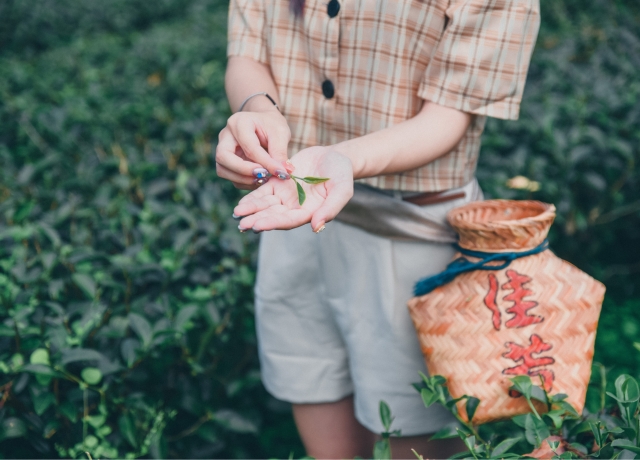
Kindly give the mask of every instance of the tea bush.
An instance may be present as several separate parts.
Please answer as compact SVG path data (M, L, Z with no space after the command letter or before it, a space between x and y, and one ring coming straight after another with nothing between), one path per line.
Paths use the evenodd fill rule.
M163 0L151 6L136 0L70 1L8 0L0 8L0 150L0 454L6 458L92 455L96 457L257 457L303 455L287 406L267 396L259 381L252 310L255 239L238 233L230 211L241 194L215 176L211 151L229 113L222 83L225 61L226 3L216 0ZM478 173L488 196L541 199L558 205L558 218L550 239L555 252L607 283L608 293L596 344L596 358L617 373L639 374L638 354L629 352L638 340L640 293L634 279L640 271L639 141L640 83L639 6L632 2L542 0L543 25L518 123L489 120ZM597 411L598 394L589 394L589 405Z

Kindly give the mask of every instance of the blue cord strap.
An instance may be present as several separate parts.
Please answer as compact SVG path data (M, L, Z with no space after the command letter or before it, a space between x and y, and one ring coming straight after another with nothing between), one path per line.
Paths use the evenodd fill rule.
M438 287L450 282L460 274L471 271L478 270L500 270L506 268L513 260L524 257L540 253L548 249L549 244L546 238L541 244L530 250L522 252L490 253L470 250L462 248L456 244L453 245L461 254L480 259L478 262L472 262L463 257L459 257L451 262L444 271L438 274L420 279L415 285L414 290L415 296L421 296L429 293ZM492 262L503 262L502 264L496 265L487 265Z

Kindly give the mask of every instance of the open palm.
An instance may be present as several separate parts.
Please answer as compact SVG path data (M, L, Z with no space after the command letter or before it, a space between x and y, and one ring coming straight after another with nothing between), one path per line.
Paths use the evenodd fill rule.
M320 184L308 184L298 180L306 195L304 203L300 206L296 184L293 180L281 180L273 178L261 187L245 196L234 209L234 215L243 216L239 226L242 229L252 229L257 232L267 230L296 228L310 222L313 229L317 231L327 222L333 219L353 196L353 174L351 162L347 157L326 147L312 147L301 151L290 160L295 165L295 175L299 177L312 176L329 178L329 180Z

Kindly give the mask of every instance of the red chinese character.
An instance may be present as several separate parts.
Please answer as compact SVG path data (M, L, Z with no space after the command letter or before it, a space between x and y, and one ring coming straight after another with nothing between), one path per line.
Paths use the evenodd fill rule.
M498 307L496 302L498 289L498 282L496 276L493 274L489 274L489 290L487 294L484 299L484 303L492 312L492 319L493 325L496 330L500 330L501 320L501 313Z
M553 370L547 369L535 369L552 364L556 361L551 357L544 357L534 358L533 353L538 354L551 349L552 345L546 343L536 334L530 335L530 345L525 347L509 341L505 344L509 350L502 356L517 362L522 362L519 365L503 370L503 373L507 375L520 375L539 376L542 378L544 387L547 392L551 390L554 378Z
M525 297L534 294L531 290L524 288L523 285L531 281L530 277L520 274L514 270L507 270L506 274L510 281L502 285L502 289L513 290L511 294L506 295L502 300L514 302L514 305L506 310L509 313L515 315L504 324L509 328L524 327L533 324L542 322L543 318L539 316L531 316L527 314L527 311L537 306L538 302L524 300Z

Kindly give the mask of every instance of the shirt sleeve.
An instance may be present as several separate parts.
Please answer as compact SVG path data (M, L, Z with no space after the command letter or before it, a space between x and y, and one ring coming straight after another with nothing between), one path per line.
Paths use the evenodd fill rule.
M470 113L506 119L517 119L530 60L540 26L540 15L539 0L451 0L446 12L448 23L426 69L418 94L422 99Z
M229 7L228 36L227 57L237 56L250 58L261 63L268 64L268 60L264 36L265 18L263 0L231 0Z

